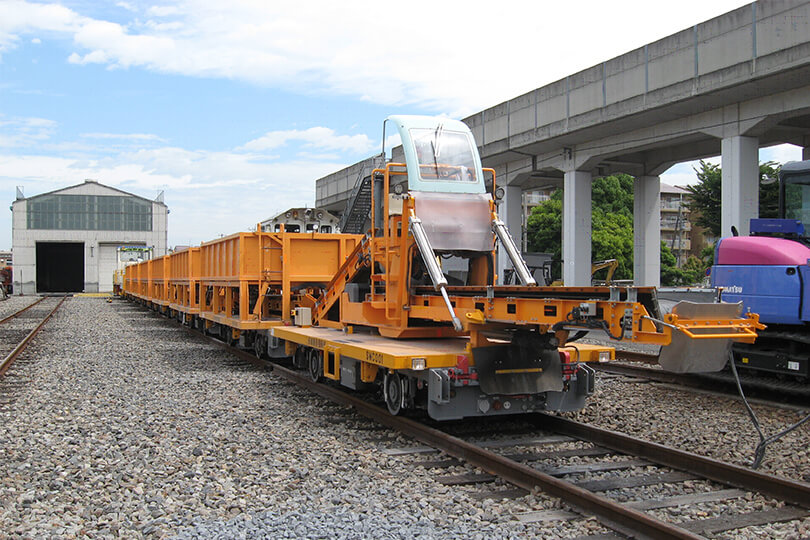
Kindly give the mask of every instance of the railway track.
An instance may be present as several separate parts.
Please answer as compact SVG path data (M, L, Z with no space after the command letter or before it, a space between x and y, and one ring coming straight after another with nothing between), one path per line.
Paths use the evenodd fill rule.
M451 474L437 474L435 480L450 486L475 485L497 486L499 480L512 485L511 489L486 489L476 498L495 498L525 495L536 489L560 498L578 512L558 511L529 512L515 517L525 522L573 519L580 516L596 515L604 525L624 535L663 538L693 538L739 528L810 517L810 485L781 479L628 436L545 414L536 415L532 420L540 431L514 440L466 440L408 418L390 416L386 410L324 385L316 385L300 374L283 368L275 368L278 374L323 396L354 408L357 412L446 454L451 459L417 461L413 464L435 471L463 464L471 472ZM677 523L659 517L666 508L679 507L679 514L689 514L683 507L723 501L745 501L751 499L738 513ZM637 500L621 502L605 494L644 486L670 484L677 485L700 483L704 491L666 497L650 501ZM389 450L389 455L424 455L426 447L416 447ZM765 510L750 510L763 503L758 493L771 501ZM609 471L624 471L620 478L610 477ZM554 463L567 458L574 458L575 463ZM564 446L560 449L549 449L549 445ZM581 479L596 474L597 478Z
M713 393L735 397L739 395L734 377L729 371L701 374L685 374L669 372L656 367L657 357L649 354L624 351L616 351L617 361L591 365L598 371L618 375L645 379L657 382L708 391ZM789 405L805 408L810 401L810 385L792 381L784 381L774 378L748 375L743 370L740 374L740 381L747 396L763 401L772 403L776 406Z
M0 320L0 357L0 377L4 377L9 369L23 352L31 341L65 301L67 296L60 297L43 297L22 309Z
M306 374L257 359L253 353L241 350L184 326L190 334L206 339L243 360L268 367L278 375L334 403L338 410L329 416L331 422L356 422L355 413L372 421L369 431L383 427L393 431L400 444L404 435L422 444L380 450L391 459L404 459L412 467L422 467L433 480L459 490L474 488L466 494L473 499L506 499L534 494L560 499L554 509L513 513L515 518L527 524L596 518L601 525L614 532L605 537L698 538L732 534L753 537L774 524L810 518L810 484L789 480L548 414L524 415L519 420L530 425L511 439L504 429L507 421L499 418L494 424L497 437L481 440L480 427L486 419L457 423L472 428L472 432L452 434L454 423L430 425L422 420L390 415L385 408L332 386L313 382Z
M11 314L5 317L0 321L0 325L1 325L11 320L16 318L31 308L35 306L44 301L48 297L41 297L41 298Z
M328 385L315 383L302 373L274 364L272 368L276 374L329 400L425 445L383 450L388 456L416 456L411 466L429 469L435 481L451 486L484 486L481 492L472 494L477 499L519 497L538 490L562 500L571 510L536 511L517 514L516 518L527 523L595 517L619 536L665 538L700 538L746 527L755 527L810 517L810 484L788 480L592 426L541 413L528 418L534 430L515 439L485 440L455 436L444 430L404 416L392 416L383 408ZM643 489L656 485L675 494L647 499L626 500L633 489ZM246 361L267 365L252 354L208 337L213 342ZM732 511L711 512L703 507L717 503ZM462 466L468 472L448 474L442 470ZM444 453L439 459L420 459L432 452ZM677 519L692 514L702 516L697 519ZM675 517L667 515L672 508L677 508ZM622 471L621 477L611 476L614 471Z

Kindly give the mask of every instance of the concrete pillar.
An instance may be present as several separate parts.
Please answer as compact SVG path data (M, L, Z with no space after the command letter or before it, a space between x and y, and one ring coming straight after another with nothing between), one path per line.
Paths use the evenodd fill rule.
M592 209L591 202L592 176L590 172L576 171L569 171L564 173L563 214L563 245L562 250L563 262L563 281L566 286L591 286L591 233L592 229L591 218Z
M732 234L731 227L735 226L741 235L745 236L749 234L749 220L758 216L758 183L759 175L758 152L758 139L753 137L731 136L722 139L721 150L722 186L721 195L722 199L721 218L721 238Z
M634 179L634 285L639 286L647 286L660 287L660 176L641 176Z
M522 228L523 224L522 209L522 188L519 186L512 186L506 185L504 197L498 208L498 215L507 227L515 243L519 248L522 244ZM512 267L509 257L499 244L498 251L498 260L497 265L498 283L503 284L504 270Z

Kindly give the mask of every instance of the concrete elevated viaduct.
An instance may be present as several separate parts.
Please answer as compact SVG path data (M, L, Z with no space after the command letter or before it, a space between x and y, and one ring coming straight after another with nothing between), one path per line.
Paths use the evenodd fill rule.
M595 177L621 172L635 176L634 280L637 285L660 285L660 174L679 162L722 155L722 234L728 235L732 226L747 235L749 218L758 216L758 148L788 142L802 147L805 160L810 158L810 0L757 1L463 119L473 130L485 165L496 169L499 183L507 188L500 213L515 236L522 230L521 191L551 186L564 187L563 232L563 277L567 286L590 285L591 239L591 181ZM341 210L361 169L370 167L370 159L316 181L317 205Z

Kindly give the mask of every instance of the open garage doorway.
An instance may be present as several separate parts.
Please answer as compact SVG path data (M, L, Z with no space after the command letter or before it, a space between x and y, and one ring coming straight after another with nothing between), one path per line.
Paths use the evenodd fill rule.
M70 292L82 292L84 288L84 243L48 242L36 242L36 287L38 293L57 292L61 293Z

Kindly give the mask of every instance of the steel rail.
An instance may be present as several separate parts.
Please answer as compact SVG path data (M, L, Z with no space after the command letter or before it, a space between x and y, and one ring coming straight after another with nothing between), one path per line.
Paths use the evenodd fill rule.
M643 512L625 506L606 497L577 486L438 430L402 416L392 416L387 410L328 385L313 382L309 377L279 365L261 361L253 354L239 349L183 326L192 334L203 337L233 354L251 363L269 368L285 379L331 401L354 408L357 413L490 473L518 487L531 491L538 488L545 493L560 498L583 513L597 515L603 524L623 534L656 538L698 539L703 537L676 525L659 520ZM575 422L545 413L536 413L532 419L539 427L581 439L622 452L640 457L661 465L693 472L703 477L750 490L763 492L805 508L810 507L810 485L779 478L669 447L636 439L630 436Z
M4 358L0 364L0 377L4 377L5 374L16 359L26 348L31 340L37 335L42 328L61 306L67 298L65 295L59 302L31 332L29 332L23 340Z
M0 325L20 315L32 307L38 304L46 299L48 297L41 297L40 299L32 303L18 311L0 320Z
M621 350L616 350L616 354L617 360L621 360L645 363L654 365L658 364L659 355L655 354Z
M604 373L644 379L660 383L675 385L682 388L702 390L718 395L726 396L732 399L739 399L739 394L733 377L726 372L699 374L676 373L654 368L628 364L617 361L589 364L596 370ZM756 399L761 403L767 404L775 407L788 407L803 410L808 409L808 397L810 397L810 384L803 387L794 387L781 385L779 381L772 381L752 379L742 379L742 384L746 391L754 392L755 398L749 396L749 400Z
M694 374L681 373L677 373L649 367L643 367L635 365L624 364L619 361L609 362L588 364L598 371L618 375L650 379L659 382L671 384L705 387L716 383L716 381L711 381ZM732 385L734 381L729 381Z
M417 440L482 469L528 491L539 488L545 493L559 497L585 514L597 514L602 523L623 534L672 539L699 539L703 537L677 526L654 518L642 512L617 503L608 498L586 490L443 432L402 416L392 416L387 410L325 384L315 383L306 376L273 363L271 369L283 378L333 402L353 407L357 413L412 437ZM249 362L269 367L266 362L259 361L254 354L233 347L212 337L203 335L208 341ZM200 336L198 332L184 326L190 332Z
M286 379L326 398L352 407L360 414L412 437L417 440L482 469L528 491L539 488L545 493L559 497L585 513L592 513L600 517L604 523L620 532L626 533L630 531L650 537L688 539L701 538L692 532L654 518L644 513L614 502L608 498L586 490L458 438L405 417L392 415L384 409L326 385L314 383L306 377L284 367L276 366L273 370Z
M810 484L782 478L766 474L744 467L717 460L652 442L641 440L628 435L581 423L545 413L536 413L531 419L537 426L594 443L598 445L646 459L657 464L694 473L703 477L751 491L757 491L810 510Z

